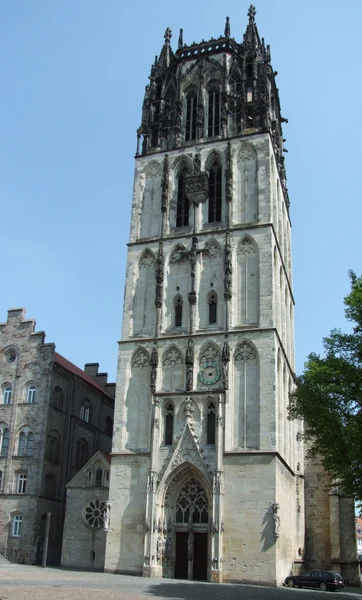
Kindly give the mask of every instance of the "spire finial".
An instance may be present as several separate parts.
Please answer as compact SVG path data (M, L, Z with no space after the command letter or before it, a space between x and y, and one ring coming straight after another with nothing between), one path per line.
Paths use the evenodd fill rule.
M224 33L224 37L229 38L230 36L230 19L227 15L226 20L225 29Z
M181 27L178 40L178 47L179 49L182 48L183 44L183 30Z
M250 5L248 12L249 21L253 21L255 20L256 10L254 5Z
M168 26L165 31L164 38L166 42L170 42L172 36L172 32L170 28Z

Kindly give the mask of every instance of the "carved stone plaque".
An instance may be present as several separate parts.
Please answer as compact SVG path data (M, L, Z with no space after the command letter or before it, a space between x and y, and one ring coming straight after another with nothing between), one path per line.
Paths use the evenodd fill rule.
M194 175L188 175L185 179L185 194L189 201L197 205L204 202L208 199L208 177L207 173L202 173Z

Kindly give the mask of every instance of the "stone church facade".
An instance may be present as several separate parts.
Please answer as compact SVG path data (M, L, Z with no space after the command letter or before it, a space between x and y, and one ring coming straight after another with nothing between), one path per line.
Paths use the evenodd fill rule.
M185 46L181 29L176 52L171 49L171 31L167 28L163 47L151 70L150 83L146 88L137 148L122 333L119 352L109 504L112 510L107 538L105 566L106 571L213 581L250 581L277 584L300 567L304 550L304 494L302 425L287 419L288 395L293 386L294 358L294 322L289 205L283 151L282 117L269 47L260 39L255 22L255 8L250 6L247 27L241 44L231 37L229 18L222 37Z

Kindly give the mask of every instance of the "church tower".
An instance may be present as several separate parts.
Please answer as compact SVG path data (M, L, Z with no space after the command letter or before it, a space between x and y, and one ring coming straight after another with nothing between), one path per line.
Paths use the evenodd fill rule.
M294 357L294 302L292 288L289 203L284 159L281 109L269 47L260 38L255 22L255 7L249 6L247 28L241 42L231 37L229 17L222 36L186 46L181 29L176 52L171 49L171 29L166 29L163 49L152 65L142 109L142 122L137 134L137 149L123 319L123 334L120 340L110 490L111 516L106 548L106 570L164 577L215 581L248 581L278 584L301 563L304 539L303 449L298 422L287 420L288 395L293 385Z

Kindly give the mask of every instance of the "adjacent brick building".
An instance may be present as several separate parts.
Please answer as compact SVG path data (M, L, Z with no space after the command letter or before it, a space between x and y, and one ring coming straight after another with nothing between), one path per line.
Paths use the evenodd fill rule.
M65 486L98 449L107 453L111 448L115 385L107 383L107 373L98 373L98 364L88 364L83 371L55 351L54 343L45 343L45 333L35 331L35 320L25 320L25 309L8 310L7 322L0 324L0 551L16 562L33 563L41 561L44 540L45 514L51 512L51 521L48 560L49 564L59 564L65 504Z

